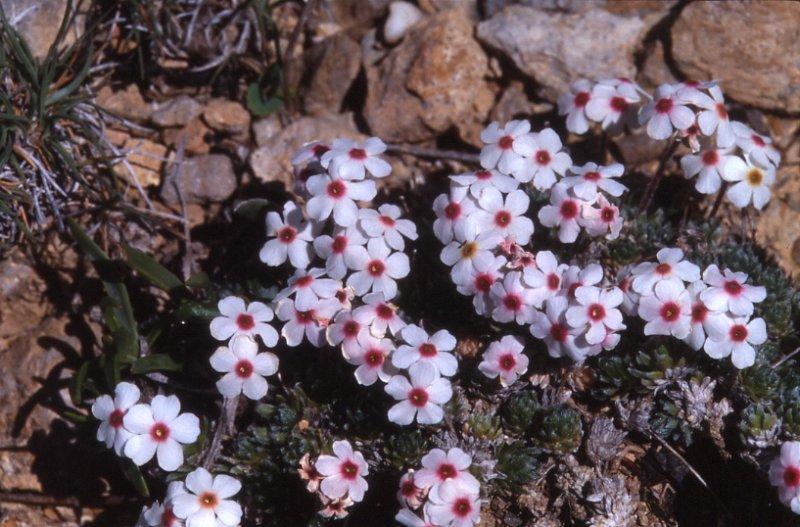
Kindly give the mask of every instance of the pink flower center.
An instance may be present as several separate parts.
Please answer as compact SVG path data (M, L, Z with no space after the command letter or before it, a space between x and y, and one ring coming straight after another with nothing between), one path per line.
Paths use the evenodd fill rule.
M170 429L165 423L161 422L156 422L151 428L150 435L153 440L157 442L164 442L169 438L170 434Z
M728 120L728 113L723 103L717 103L715 107L716 112L719 118L723 120Z
M716 150L710 150L702 153L702 161L704 165L711 166L715 166L719 161L719 155Z
M438 352L437 348L432 344L427 342L420 345L418 349L421 356L429 358L436 356Z
M515 294L507 294L503 299L503 303L505 307L511 311L517 311L521 309L522 304L521 300L519 296Z
M498 146L502 149L504 150L508 150L512 148L513 144L513 139L511 136L507 135L502 137L501 137L498 142Z
M492 175L491 171L485 170L480 170L476 172L475 171L475 175L478 180L487 180L491 179Z
M502 210L497 212L494 219L496 224L497 225L502 228L507 227L510 223L512 218L510 213L506 211Z
M741 294L743 289L742 285L737 281L733 280L729 280L724 283L724 289L729 295L733 296L737 296Z
M298 323L302 325L306 325L312 323L314 320L315 311L313 309L306 311L296 311L296 319Z
M202 508L213 509L217 506L218 502L218 498L216 494L212 492L205 492L199 496L199 502Z
M349 338L353 338L357 336L360 329L360 324L354 320L350 320L345 322L343 326L342 330L345 336Z
M427 404L429 397L427 391L421 388L413 388L409 393L408 399L413 406L418 407L423 407Z
M567 329L563 324L557 323L553 323L550 329L551 338L558 342L565 342L568 334Z
M595 303L590 305L587 311L588 315L591 320L596 322L604 319L606 314L604 306L598 303Z
M565 219L573 219L577 216L579 211L578 206L576 202L572 200L567 200L561 203L560 212L561 216Z
M665 114L671 111L674 105L673 101L668 98L663 98L658 100L655 106L655 110L659 113Z
M572 284L571 284L568 289L568 296L571 298L575 298L575 295L577 288L582 286L583 284L580 282L576 282Z
M378 317L385 320L391 320L394 316L394 312L392 308L384 304L379 304L376 308L376 313Z
M626 277L622 279L618 285L621 290L625 293L629 292L630 283L630 279Z
M547 287L551 290L558 290L560 286L561 280L559 276L554 273L550 273L547 278Z
M624 98L620 97L613 97L610 101L610 106L615 112L622 113L628 108L629 104Z
M367 158L367 154L364 149L358 148L354 148L349 151L349 155L351 159L358 160L363 160Z
M459 203L454 202L450 202L444 209L444 213L446 218L450 220L455 220L460 216L461 212L461 208Z
M585 180L593 182L599 181L602 177L600 173L596 171L591 171L584 174L583 177Z
M442 463L437 470L437 474L439 479L443 481L454 477L457 475L457 471L455 467L451 464L447 463Z
M115 409L109 416L108 421L110 426L116 429L121 427L123 424L123 419L125 412L120 409Z
M517 362L515 356L511 352L500 357L499 364L500 368L506 371L511 371L515 367Z
M384 362L385 357L381 350L377 349L370 349L365 355L365 363L372 367L377 367L381 366Z
M483 293L487 293L490 289L494 282L494 279L491 275L483 273L476 276L474 282L476 290Z
M748 331L745 325L737 324L731 327L730 332L730 337L732 341L737 342L741 342L745 341L748 335Z
M163 512L161 519L161 527L171 527L177 524L177 517L174 513L171 507L166 507Z
M385 269L385 265L382 261L378 260L373 260L367 264L367 270L370 275L374 277L379 277L384 273Z
M613 222L616 216L616 213L614 209L610 207L603 207L601 210L600 217L603 222L608 223Z
M546 150L538 150L535 155L535 159L538 164L542 165L546 165L550 163L551 159L550 153Z
M295 283L295 287L299 289L309 287L314 280L314 277L310 275L306 275L298 278Z
M253 328L255 324L253 317L251 315L244 313L238 315L236 322L239 329L243 331L247 331Z
M379 217L379 221L385 226L389 228L394 227L396 223L395 220L388 216L382 215Z
M752 141L756 146L762 148L766 145L765 141L759 136L754 134L750 136Z
M678 319L680 314L680 306L674 302L669 301L663 304L660 310L660 315L662 319L668 322L672 322Z
M698 135L700 132L699 126L697 124L693 124L686 129L684 133L689 137Z
M243 379L247 379L252 375L253 371L253 366L251 362L243 359L239 361L236 365L234 370L237 376Z
M278 239L283 243L288 244L294 241L296 237L297 232L294 228L290 226L286 226L278 231L277 234Z
M705 321L707 317L709 311L703 303L699 302L692 306L692 321L695 323L701 323Z
M343 253L347 247L348 243L347 236L341 235L335 238L332 243L332 252L339 254Z
M795 487L800 485L800 468L794 466L790 466L785 469L783 476L784 484L789 487Z
M339 199L345 196L346 192L346 185L340 180L334 180L329 183L327 187L327 193L330 197L335 199Z
M327 145L323 144L320 143L313 146L312 151L315 157L320 158L324 154L330 150L330 149Z
M351 481L356 479L359 473L359 468L355 463L350 460L345 460L342 464L340 468L341 475L346 479Z
M581 91L575 95L573 102L576 107L581 108L586 106L590 99L590 94L585 91Z
M454 501L452 509L454 515L460 518L465 518L470 515L472 509L472 505L467 497L463 497Z
M400 488L400 492L403 496L408 497L414 496L417 491L416 487L412 481L409 480L402 483Z
M656 266L655 271L656 273L660 275L665 276L670 274L672 270L672 266L670 264L666 263L661 263Z

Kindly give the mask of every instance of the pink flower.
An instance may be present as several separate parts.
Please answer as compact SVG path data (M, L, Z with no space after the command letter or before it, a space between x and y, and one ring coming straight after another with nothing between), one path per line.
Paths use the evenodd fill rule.
M326 235L321 235L314 240L313 245L318 255L326 260L325 272L332 278L340 280L344 278L349 267L352 270L358 247L362 247L366 244L367 240L355 226L345 229L339 228L334 230L333 237Z
M339 178L334 178L328 175L316 175L310 177L307 182L307 186L311 199L307 202L306 210L310 217L318 221L325 221L333 214L334 223L342 227L349 227L357 222L358 208L355 201L368 201L373 199L376 194L375 182L371 180L363 181L350 181Z
M480 198L482 191L487 188L495 188L503 193L508 193L518 188L519 182L511 176L503 174L496 170L488 170L484 169L473 172L450 176L450 180L462 187L467 187L471 195L476 199Z
M657 90L654 100L642 107L639 117L640 124L647 124L647 134L652 138L658 140L668 139L672 134L674 130L684 130L692 125L695 120L695 113L685 105L687 101L679 97L680 89L674 85L662 84Z
M563 243L574 243L580 232L580 219L582 210L587 203L570 194L567 188L562 182L553 187L550 198L550 204L541 208L538 213L538 217L541 223L547 227L559 227L558 239Z
M725 104L724 97L720 88L716 85L712 85L707 88L709 95L698 91L691 99L691 102L702 109L697 116L697 122L700 129L704 135L710 136L716 132L716 145L720 148L727 148L732 146L735 141L735 136Z
M334 441L332 448L334 455L320 455L315 464L316 469L323 477L320 487L321 492L330 499L339 499L346 495L355 502L361 501L368 487L367 480L363 477L369 474L368 466L362 454L354 450L347 440Z
M728 310L736 316L750 316L754 310L753 304L763 301L766 297L766 289L762 286L754 286L746 283L748 279L748 274L741 272L736 272L726 269L721 272L716 265L712 264L706 268L703 274L703 280L710 286L700 293L700 300L712 311L723 311Z
M593 121L600 122L604 130L619 122L620 118L631 110L634 103L639 102L640 97L632 82L628 81L624 82L616 79L598 81L592 89L590 101L586 104L586 116Z
M274 318L274 314L271 308L260 302L253 302L248 305L239 297L229 296L220 300L217 305L221 315L212 320L210 326L211 335L218 340L224 341L236 336L247 336L253 338L260 336L266 347L274 347L278 340L278 333L268 322Z
M283 219L277 212L269 211L266 216L267 236L275 239L268 240L259 253L260 260L270 266L282 265L288 258L292 266L296 268L305 268L309 265L311 257L310 243L313 239L312 225L304 220L302 211L293 201L289 201L284 204L283 213Z
M568 299L575 300L575 292L578 287L596 285L600 284L604 276L604 272L602 266L596 263L591 263L582 269L578 266L574 265L570 265L563 274L563 283L562 287L565 292Z
M624 171L623 165L616 163L606 166L600 166L595 163L590 162L580 167L573 167L568 170L576 176L568 176L562 181L567 187L572 189L576 197L590 202L594 201L598 194L598 189L604 191L611 196L618 197L622 195L628 188L614 179L623 175Z
M606 239L613 240L618 238L623 224L618 207L612 204L602 195L598 195L597 202L597 207L584 207L582 215L582 223L585 227L588 233L593 236L605 235Z
M443 263L452 267L451 276L454 283L462 283L470 278L477 268L485 266L494 259L492 251L497 246L501 239L500 234L491 230L480 233L478 228L473 224L466 230L463 244L456 241L451 242L441 250L440 258Z
M386 145L378 137L372 137L361 143L346 139L337 139L333 141L331 149L323 154L320 159L322 166L327 169L331 174L347 180L363 180L367 172L375 178L382 178L388 176L391 172L391 165L377 156L386 150Z
M174 497L174 511L177 516L186 520L187 527L233 527L239 525L243 512L241 506L235 501L228 499L238 493L241 489L241 483L235 478L222 474L214 476L202 467L194 470L187 475L185 481L185 492Z
M483 359L478 368L483 374L492 379L499 377L501 382L502 386L508 386L516 381L518 377L527 371L529 360L527 356L522 353L524 346L520 338L508 335L500 340L490 343L483 355Z
M447 452L438 448L434 448L422 458L421 463L423 467L415 474L415 483L423 488L434 488L448 481L455 484L460 488L470 493L477 494L481 488L478 481L468 470L472 463L472 457L459 448L450 448Z
M109 449L113 447L117 455L121 455L126 441L133 435L123 427L123 419L129 409L139 401L140 391L136 385L126 382L120 382L115 388L115 395L113 399L108 395L101 395L94 402L91 409L93 416L101 421L96 437L98 441L103 441Z
M288 346L293 347L299 345L305 337L313 346L320 347L324 344L324 331L329 322L340 309L340 302L334 298L322 300L312 308L307 310L297 310L294 300L286 298L278 302L277 311L278 318L285 322L281 332Z
M353 317L357 322L370 328L370 332L373 336L381 338L386 334L387 328L393 335L397 335L406 324L397 313L397 306L388 302L388 301L383 293L371 293L366 295L362 299L365 305L356 308L353 312Z
M400 345L392 357L392 362L396 368L406 369L417 363L425 362L434 366L439 374L445 376L452 376L457 372L458 362L455 356L449 352L456 347L456 339L446 330L440 330L429 336L427 332L418 326L411 324L401 330L400 335L405 344Z
M669 281L680 287L684 287L684 282L691 283L700 280L700 271L698 266L684 259L684 252L677 248L663 248L657 252L657 263L644 262L637 265L632 272L633 276L632 287L634 291L643 295L651 293L656 285L662 281Z
M420 517L408 508L404 508L399 511L395 517L395 520L405 527L438 527L438 524L433 524L428 514L423 511L423 517Z
M632 265L625 265L617 272L617 285L623 293L623 302L621 306L622 312L628 315L633 316L637 314L640 295L632 289Z
M704 282L699 281L690 285L687 289L690 297L691 305L691 328L689 333L683 340L696 351L702 349L705 343L709 324L712 318L726 316L722 313L711 311L701 299L701 295L708 287Z
M492 318L499 322L510 322L515 321L519 324L529 324L533 319L536 312L533 303L535 299L532 290L523 286L521 279L522 274L518 271L512 271L505 276L502 282L497 282L492 285L491 290L494 308L492 312Z
M368 241L366 250L362 247L356 248L352 261L354 272L347 278L347 286L352 287L358 297L371 291L383 293L387 299L393 299L397 294L397 285L396 281L408 275L410 271L409 260L407 255L401 252L392 252L382 238L373 238Z
M434 366L427 363L420 363L411 367L409 371L410 381L401 375L396 375L391 378L385 387L387 393L399 402L389 409L388 417L391 422L401 425L409 425L415 418L419 424L435 424L442 421L444 414L441 406L452 398L452 390L450 382L446 379L439 376Z
M358 346L354 348L354 352L348 357L348 362L359 367L355 370L355 377L358 383L364 386L371 386L379 379L385 383L391 378L391 374L389 370L389 357L395 349L390 339L378 339L364 332L360 337L358 341Z
M213 369L226 374L216 383L218 391L226 398L233 398L242 393L247 397L254 400L259 400L267 394L268 386L265 376L274 375L278 370L279 361L277 356L268 352L258 353L258 344L248 336L240 336L232 339L228 347L219 347L210 358L210 363Z
M468 221L476 206L472 198L463 187L457 187L451 190L450 195L444 194L439 195L433 202L434 212L437 218L434 222L433 228L435 236L444 244L448 244L455 238L461 240L465 239L465 233Z
M572 83L569 88L569 92L561 95L558 99L559 115L567 115L566 123L567 129L571 132L578 134L584 134L588 129L588 122L586 118L587 109L592 97L592 83L585 79L581 79Z
M534 231L533 221L525 216L529 206L530 201L524 190L514 190L505 196L505 201L500 191L492 187L484 190L480 197L479 202L480 209L473 214L478 227L485 230L491 230L521 245L527 244Z
M521 162L520 146L529 138L530 124L527 120L513 120L506 123L505 127L500 127L499 123L493 122L481 132L480 137L485 144L480 153L480 160L482 167L488 170L496 168L505 175L512 174L518 169Z
M623 297L622 292L617 288L603 289L592 286L583 286L576 289L575 297L578 304L568 308L566 312L566 320L571 327L578 329L589 328L584 337L589 344L598 344L603 342L607 335L607 330L613 332L626 328L622 321L622 315L617 307L622 303Z
M416 484L414 470L410 470L401 477L397 494L398 501L402 506L416 509L420 507L427 494L427 489L422 488Z
M699 174L695 187L698 192L705 194L715 194L720 188L722 179L722 170L730 156L730 150L726 149L716 149L710 148L695 154L688 154L682 157L680 163L686 178L689 179Z
M780 454L771 462L769 470L769 480L772 485L778 487L780 501L791 508L796 514L800 514L800 442L794 441L788 441L782 444Z
M278 293L274 299L276 302L294 295L295 303L295 307L300 310L304 311L312 308L318 304L320 300L332 298L339 289L341 285L339 281L328 278L322 278L325 274L324 270L317 268L313 268L307 271L299 269L289 278L287 287Z
M316 467L310 461L310 453L305 453L300 460L300 467L296 470L303 481L307 481L306 488L309 492L314 493L319 489L319 485L322 479L322 475L317 472Z
M691 329L691 323L692 309L690 296L683 286L669 281L661 281L655 286L654 294L643 295L640 300L638 312L640 317L647 321L644 330L644 335L672 335L679 339L686 338Z
M366 234L372 238L381 237L391 249L403 251L405 247L404 237L415 241L418 236L416 226L411 220L400 218L401 211L399 207L389 204L379 206L378 211L371 209L360 209L359 214L359 224Z
M558 135L550 128L546 128L532 136L531 140L527 142L521 149L523 156L522 162L518 170L513 174L520 182L528 182L532 180L534 187L540 190L550 189L557 182L557 175L563 176L572 163L570 156L562 150L562 143Z
M719 359L730 356L735 367L741 369L752 366L755 360L755 352L753 345L763 344L767 338L766 326L763 319L759 318L748 321L749 317L736 317L723 316L711 319L708 324L709 336L704 345L704 349L709 356L715 359Z
M425 510L435 525L455 527L471 527L480 521L480 501L476 493L470 493L453 482L446 482L431 491L429 495L429 501L425 506Z

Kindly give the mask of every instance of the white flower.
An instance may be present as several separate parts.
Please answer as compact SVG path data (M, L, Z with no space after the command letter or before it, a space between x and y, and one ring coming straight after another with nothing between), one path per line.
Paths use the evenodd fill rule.
M700 280L700 270L698 266L684 259L684 252L677 248L663 248L657 252L657 263L644 262L635 266L632 272L633 276L632 285L633 290L642 295L650 294L658 283L662 281L669 281L674 283L678 286L683 287L685 282L692 283Z
M686 338L691 329L691 323L692 309L690 295L683 286L669 281L661 281L656 284L653 294L643 295L640 299L638 313L647 323L644 328L644 335L672 335L679 339Z
M173 481L168 486L165 498L163 505L156 501L151 507L147 508L143 511L140 523L149 527L184 527L184 522L175 515L173 509L173 501L176 496L187 493L183 483L178 481Z
M558 296L548 299L545 303L544 313L538 313L530 327L530 332L534 337L544 340L550 356L555 358L568 356L577 362L584 360L589 355L593 355L599 352L599 345L592 349L588 344L580 346L576 338L580 329L570 327L566 320L565 316L569 303L566 297Z
M416 509L420 507L427 494L427 489L421 488L414 481L415 471L411 468L401 477L397 494L398 501L402 506Z
M366 295L362 299L365 305L356 308L353 312L353 317L357 322L370 328L370 332L373 336L381 338L386 334L387 328L393 335L397 335L406 324L397 313L397 306L390 304L383 293L371 293Z
M450 448L447 452L438 448L434 448L421 459L422 468L415 475L415 484L422 488L431 488L436 487L448 481L454 483L460 488L476 495L480 490L480 485L478 481L468 470L472 463L472 457L459 448Z
M324 330L328 323L340 309L340 302L334 298L322 300L312 309L304 310L297 310L294 300L286 298L278 302L277 309L277 315L279 319L285 322L281 332L288 346L293 347L299 345L305 337L313 346L320 347L324 344Z
M621 306L622 312L628 315L633 316L637 314L638 310L638 304L641 296L632 289L632 276L631 272L633 267L632 265L625 265L617 272L617 285L623 293L623 302Z
M592 98L592 83L585 79L581 79L572 83L569 88L569 92L561 95L558 99L559 115L567 115L566 123L567 129L571 132L578 134L584 134L588 129L588 122L586 118L587 105L589 104Z
M752 201L754 207L759 210L771 199L770 187L775 182L775 168L768 164L762 166L745 161L738 157L732 155L724 164L722 175L724 180L735 183L727 191L725 195L736 207L741 208L746 206ZM755 157L752 161L758 162Z
M754 286L746 283L748 279L748 274L741 272L736 272L726 269L721 272L716 265L712 264L706 268L703 274L703 280L710 287L699 294L700 298L710 311L723 311L728 310L736 316L750 316L754 310L753 304L763 301L766 297L766 289L762 286Z
M716 132L716 145L720 148L727 148L733 145L735 140L735 135L733 131L721 89L717 85L707 87L709 95L703 93L698 91L695 95L691 97L691 102L702 109L697 116L697 122L700 129L704 135L710 136Z
M320 236L314 239L313 245L318 255L326 260L325 272L333 279L343 279L346 274L348 268L352 269L357 247L361 247L366 244L367 240L356 227L351 227L346 229L339 228L334 230L333 237L326 235Z
M683 340L696 351L702 349L706 341L707 329L709 322L713 317L727 316L721 313L710 311L701 298L701 293L709 287L701 280L690 285L687 289L690 296L691 306L691 328L689 333Z
M348 358L359 351L360 346L358 342L359 337L367 332L367 327L355 320L353 312L349 310L343 310L334 317L333 323L328 326L326 330L326 336L328 343L332 346L341 345L344 357Z
M532 136L531 140L525 143L521 150L523 157L520 167L513 175L520 181L525 182L533 181L534 187L540 190L550 189L557 181L556 174L563 176L572 163L570 156L562 150L562 143L558 135L550 128L546 128Z
M698 192L705 194L713 194L717 192L721 185L722 171L726 163L731 157L729 154L731 150L710 148L695 154L688 154L682 157L680 163L685 177L689 179L699 174L695 187Z
M355 502L363 500L368 484L364 476L369 474L368 466L362 454L358 451L354 451L349 441L342 440L333 442L332 448L334 455L320 455L315 464L317 470L324 478L320 485L321 492L330 499L338 499L346 495Z
M568 267L566 264L559 264L552 252L548 251L539 251L535 257L535 266L529 266L524 268L523 275L523 280L524 284L531 288L533 293L532 298L532 302L535 307L539 308L546 299L556 295L560 291L562 283L562 275Z
M94 402L91 409L93 416L101 421L96 434L97 440L105 442L108 448L113 447L117 455L121 455L125 442L133 435L123 427L123 419L129 409L140 400L140 390L133 383L121 382L115 388L115 395L113 399L108 395L101 395Z
M267 236L275 239L268 240L259 253L260 260L270 266L276 266L284 263L288 258L292 266L296 268L305 268L310 264L311 252L309 244L313 239L312 225L304 220L302 211L293 201L289 201L284 204L283 211L283 219L277 212L271 211L266 215Z
M217 305L221 315L213 319L210 324L210 332L215 339L223 341L235 336L248 336L252 338L259 336L267 347L274 347L278 340L278 333L268 322L275 318L272 309L260 302L253 302L248 305L239 297L229 296L220 300Z
M757 133L750 127L743 123L734 121L731 126L736 136L736 145L740 147L745 155L754 162L762 166L767 166L772 165L776 167L780 164L780 154L774 147L770 138Z
M626 328L622 321L622 314L617 308L622 302L623 296L619 288L602 289L594 286L581 286L576 289L575 296L578 305L567 308L566 319L571 328L581 329L588 326L588 330L585 335L585 340L590 344L598 344L603 342L607 335L607 330L613 332Z
M571 195L565 185L559 183L553 187L550 198L550 204L541 208L538 213L538 218L543 225L549 227L559 227L559 240L563 243L573 243L577 238L580 231L580 226L579 222L581 214L582 208L588 204Z
M364 181L349 181L325 175L316 175L310 177L307 182L307 187L311 197L306 206L306 210L310 217L318 221L324 221L333 214L334 223L342 227L348 227L356 223L358 212L358 208L355 201L368 201L374 198L376 194L376 187L374 181L370 180Z
M404 508L399 511L395 517L396 521L405 527L437 527L431 520L428 514L423 511L423 517L419 516L408 508Z
M708 337L703 348L709 356L715 359L720 359L730 355L735 367L742 369L753 365L755 360L755 351L752 345L759 345L764 343L767 338L766 326L764 320L759 318L748 321L748 317L737 317L724 316L712 318L707 325Z
M259 400L267 394L268 388L267 382L264 377L275 374L278 370L279 361L277 356L268 352L258 353L258 345L251 337L242 336L233 338L228 347L223 346L218 348L210 358L210 363L213 369L225 374L216 384L218 390L225 398L232 398L242 393L247 397L254 400Z
M600 122L603 130L617 123L624 114L628 111L632 104L636 103L641 99L631 81L621 82L616 79L611 80L599 81L592 89L590 100L586 105L585 112L587 117L593 121Z
M637 84L628 78L622 77L603 79L598 81L598 84L611 86L615 88L620 95L633 102L638 102L642 94L649 98L649 95Z
M319 141L311 141L303 144L295 153L291 161L292 166L301 166L311 162L320 162L322 156L332 148L329 144Z
M771 462L769 470L769 480L772 485L778 487L780 501L791 508L794 513L800 514L800 442L794 441L787 441L782 444L780 454Z
M611 203L602 195L598 195L596 203L598 207L584 207L582 214L582 223L585 227L588 233L593 236L604 235L609 240L613 240L618 238L623 224L623 219L621 218L619 208Z
M473 304L478 314L483 315L487 314L492 308L490 291L493 284L503 276L500 270L507 262L506 258L502 256L497 256L493 258L485 260L477 260L473 262L474 269L471 275L461 282L456 282L457 289L462 295L473 296Z
M419 363L409 369L410 380L401 375L396 375L391 378L385 387L387 393L399 402L390 408L388 414L389 421L401 425L409 425L415 418L419 424L436 424L442 420L444 415L441 405L445 404L452 396L452 390L450 382L446 379L439 376L435 367L427 363Z
M149 404L137 404L131 407L125 415L123 421L124 427L133 434L124 446L124 454L137 465L143 465L156 455L159 466L166 471L174 471L182 465L184 459L182 445L194 443L199 435L199 419L192 413L180 413L180 400L175 396L156 395Z
M382 238L373 238L368 241L367 248L357 248L354 254L352 263L354 272L347 278L347 285L353 289L358 297L371 291L383 293L387 299L393 299L397 294L397 280L409 275L410 269L408 256L401 252L392 252Z
M667 139L673 134L673 127L677 130L684 130L692 125L695 120L695 113L685 105L686 101L679 96L680 88L676 85L662 84L657 90L654 99L642 107L639 117L640 124L647 123L646 132L652 139L661 140Z
M450 353L456 346L456 339L446 330L440 330L429 336L425 330L416 325L410 324L401 330L400 336L405 344L400 345L392 357L392 364L398 368L406 369L417 363L425 362L434 366L439 374L445 376L451 376L455 374L458 366L458 362L454 355Z
M473 272L480 267L485 267L494 257L491 251L497 246L501 238L498 232L488 231L480 233L478 228L474 224L470 224L470 228L466 229L464 243L453 241L442 249L440 257L442 262L452 267L451 276L454 283L462 283L470 278Z
M292 277L289 278L287 287L277 294L274 301L278 302L283 299L288 297L294 294L295 307L302 311L309 310L318 304L320 300L332 298L339 289L341 285L339 281L328 278L322 278L325 274L325 270L318 268L313 268L307 271L302 269L296 270Z
M508 193L518 188L519 182L511 176L503 174L494 169L490 170L483 169L473 172L450 176L451 181L462 187L467 187L472 196L476 199L480 198L482 191L487 188L495 188L503 193Z
M435 525L454 527L471 527L480 521L480 501L476 493L470 493L453 482L446 482L431 490L429 500L424 509Z
M348 362L359 367L355 371L355 377L358 383L365 386L369 386L375 383L379 379L384 382L388 381L392 375L388 368L389 364L387 360L394 350L394 346L391 340L385 338L381 339L376 338L365 332L358 338L358 345L348 357Z
M479 202L480 209L474 213L474 218L480 229L493 230L504 238L509 239L521 245L527 244L534 230L533 221L525 216L529 206L530 201L524 190L515 190L511 192L504 198L500 191L491 187L485 189L480 197Z
M433 209L436 216L433 227L434 233L441 243L446 244L450 243L453 239L464 240L469 219L476 208L475 203L464 187L451 188L450 195L444 194L439 195L433 202Z
M363 180L367 172L375 178L382 178L388 176L391 172L391 165L377 156L386 150L386 145L378 137L372 137L361 143L346 139L338 139L334 140L329 151L322 154L320 161L323 167L328 169L330 173L347 180Z
M602 266L596 263L590 263L583 269L578 266L570 265L563 274L563 289L569 300L575 300L575 293L578 287L597 285L603 280L604 274Z
M533 304L535 300L533 291L523 285L521 279L522 273L518 271L512 271L505 275L502 282L495 282L490 289L493 299L494 308L492 312L492 318L499 322L510 322L515 321L519 324L529 324L533 319L536 312Z
M614 178L620 177L624 173L624 169L623 165L616 163L606 166L600 166L590 161L581 167L573 167L568 170L575 175L564 178L563 182L568 188L572 188L575 195L579 198L590 202L594 200L598 194L598 189L604 191L610 195L616 197L620 196L628 189Z
M527 371L529 360L522 352L524 348L521 338L507 335L500 340L490 343L483 355L483 360L477 367L483 374L492 379L499 377L502 385L507 386L515 382L519 376Z
M480 163L486 170L496 168L505 175L513 174L519 168L521 161L521 154L519 150L523 142L529 140L530 123L526 120L513 120L506 123L505 127L500 127L499 123L493 122L481 132L480 137L485 144L480 153Z
M359 214L359 222L361 227L369 237L382 237L388 246L394 250L401 251L405 249L404 237L415 241L418 236L416 226L411 220L400 218L401 209L395 205L386 204L379 206L378 211L371 209L360 209Z
M202 467L194 470L186 476L185 485L187 492L174 497L174 513L179 517L186 520L186 527L235 527L239 525L243 514L241 506L235 501L229 499L241 490L241 483L235 478L222 474L214 476Z

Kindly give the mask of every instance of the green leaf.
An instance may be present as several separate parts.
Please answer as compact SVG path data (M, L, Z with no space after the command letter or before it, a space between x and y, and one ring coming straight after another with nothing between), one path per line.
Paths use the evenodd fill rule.
M234 213L242 217L252 221L256 220L263 209L269 206L271 202L269 200L262 198L254 198L241 201L234 205Z
M184 287L180 279L149 255L124 243L123 247L126 254L127 264L157 287L168 292Z
M211 287L212 283L208 274L204 272L200 272L194 275L193 275L186 281L186 285L192 288L207 289Z
M82 402L83 396L83 389L88 373L90 365L89 361L83 363L71 381L70 384L69 392L72 403L77 406Z
M215 305L205 305L192 301L181 303L177 311L177 317L183 320L194 318L207 319L209 320L219 315L219 311Z
M146 498L150 496L149 488L141 471L133 462L124 458L118 458L123 470L125 476L133 485L136 490L141 496Z
M180 371L182 368L182 364L177 362L168 355L166 354L160 353L150 355L137 359L134 363L131 371L135 374L143 374L155 371Z
M283 99L276 97L271 97L265 100L263 96L258 82L254 82L249 84L247 92L246 102L249 110L255 117L264 117L271 114L280 109L283 105Z

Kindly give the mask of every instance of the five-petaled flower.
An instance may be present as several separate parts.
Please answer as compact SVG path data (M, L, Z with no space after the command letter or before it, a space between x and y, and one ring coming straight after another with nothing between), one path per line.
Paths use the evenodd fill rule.
M227 340L235 336L247 336L253 338L260 336L266 347L274 347L278 340L278 333L268 322L274 318L274 314L271 308L260 302L253 302L248 305L239 297L229 296L220 300L217 305L221 315L212 319L210 326L211 335L216 339L222 341Z
M123 419L129 409L139 401L140 391L136 385L126 382L120 382L115 388L115 395L113 399L108 395L101 395L94 402L91 409L93 416L101 421L100 425L97 431L97 439L104 442L108 448L113 447L117 455L121 455L125 443L133 435L123 425Z
M361 501L368 487L365 477L369 472L368 466L361 452L354 451L349 441L341 440L333 443L332 448L334 455L320 455L315 464L316 471L323 477L320 486L321 492L330 499L339 499L346 495L355 502Z
M412 366L409 370L409 379L402 375L396 375L391 378L385 387L387 393L399 402L390 408L388 414L389 420L400 425L409 425L415 418L419 424L436 424L443 419L444 413L441 406L452 398L452 388L450 383L447 379L440 377L435 367L428 363L419 363Z
M227 347L221 346L210 356L210 363L213 369L225 374L216 384L218 390L225 398L232 398L242 393L247 397L254 400L259 400L267 394L268 386L265 376L274 375L278 370L279 361L277 356L269 352L259 353L256 341L246 336L239 336L232 339Z
M499 377L502 385L507 386L514 383L518 377L527 371L529 360L522 352L524 348L521 338L507 335L498 341L490 343L483 355L482 360L478 367L483 374L492 379Z
M419 326L411 324L401 330L400 335L404 344L400 345L392 357L392 363L398 368L406 369L419 362L426 362L432 364L440 375L451 376L457 372L458 362L451 352L456 347L456 339L446 330L440 330L431 335Z
M337 139L333 141L330 149L322 154L320 158L321 165L333 175L346 180L363 180L367 173L376 178L382 178L388 176L391 172L391 165L377 156L386 150L386 146L380 138L372 137L361 143L346 139Z
M236 479L228 475L220 474L214 476L205 469L201 467L189 473L184 482L186 492L173 497L175 515L186 520L186 527L235 527L240 524L243 513L242 508L236 501L229 499L241 490L241 483Z
M283 217L274 211L268 212L266 218L267 236L274 239L268 240L259 253L260 260L270 266L276 266L284 263L288 259L293 267L304 269L309 265L311 258L311 249L309 244L313 239L313 229L311 223L304 220L302 210L292 201L287 201L283 208Z

